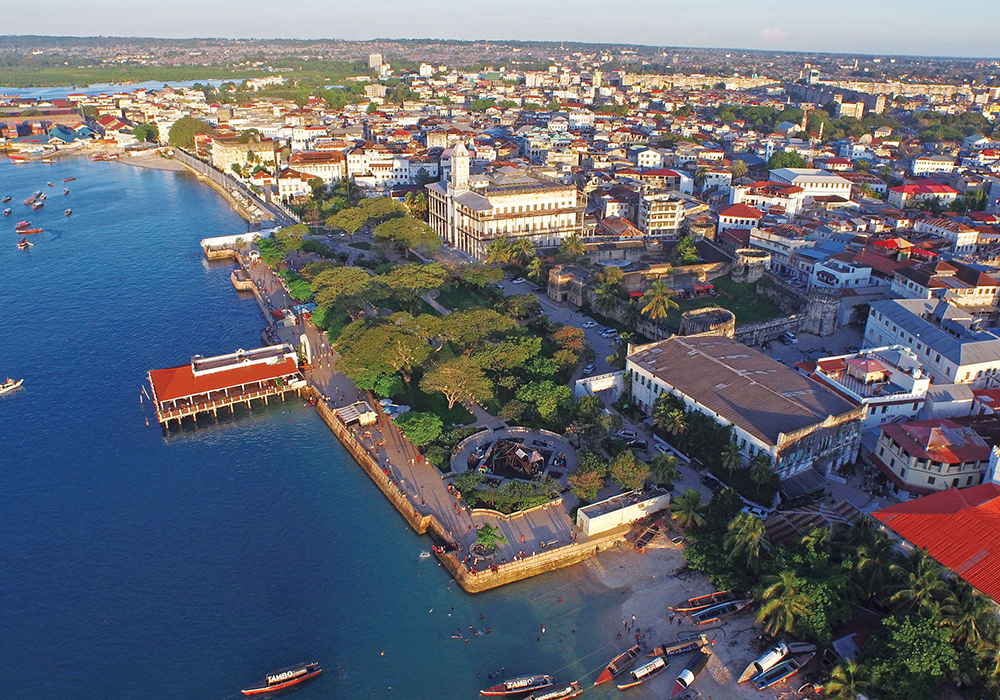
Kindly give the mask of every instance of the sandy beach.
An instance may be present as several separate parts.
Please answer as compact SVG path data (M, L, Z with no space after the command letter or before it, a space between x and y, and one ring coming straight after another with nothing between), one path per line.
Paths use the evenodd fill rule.
M149 169L175 171L181 171L188 170L180 162L172 158L163 157L156 150L150 150L126 157L121 157L120 162L128 164L136 167Z

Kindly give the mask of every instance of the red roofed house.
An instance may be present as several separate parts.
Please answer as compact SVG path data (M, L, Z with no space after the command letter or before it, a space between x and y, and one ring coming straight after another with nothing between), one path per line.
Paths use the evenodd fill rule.
M766 180L744 185L733 186L730 190L730 202L734 204L742 203L759 209L763 211L769 211L773 208L777 207L790 218L795 216L802 208L804 200L804 190L797 186L776 183Z
M912 501L891 506L874 513L875 518L910 545L926 549L931 557L952 570L971 585L996 601L1000 600L1000 484L989 483L965 489L950 489Z
M765 214L753 207L741 203L728 205L719 209L718 214L719 218L717 232L720 232L726 229L734 229L753 230L758 228L760 221Z
M887 203L891 206L902 209L908 206L915 206L921 202L937 198L942 205L947 205L955 201L958 195L957 190L932 179L926 178L910 183L888 189Z
M964 487L981 484L989 461L991 448L974 430L947 419L930 420L882 424L878 441L868 458L891 482L895 494L912 498L951 488Z

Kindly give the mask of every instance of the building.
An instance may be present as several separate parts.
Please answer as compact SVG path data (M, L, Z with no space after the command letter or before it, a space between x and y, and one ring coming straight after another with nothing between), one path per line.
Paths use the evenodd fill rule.
M445 243L478 259L485 259L491 241L504 236L516 239L524 238L537 246L557 246L566 237L583 234L584 198L573 185L564 184L532 173L528 170L505 166L477 175L470 174L469 153L460 142L451 153L451 172L449 181L427 184L429 224Z
M950 173L954 171L955 167L955 159L946 156L930 155L915 156L911 162L911 174L915 176L931 173Z
M685 215L685 200L676 194L666 193L659 193L640 196L637 219L637 227L646 236L658 238L666 237L677 238Z
M1000 485L992 482L969 488L950 489L877 511L872 516L903 541L905 549L923 548L942 565L949 568L971 585L996 601L1000 600Z
M745 204L764 212L782 214L790 218L796 216L802 208L804 197L803 189L799 187L780 184L770 181L760 181L745 185L735 185L730 190L730 204Z
M332 150L322 151L299 151L292 153L289 162L289 168L303 174L322 179L326 183L334 182L346 177L346 169L345 156L340 151Z
M998 291L1000 283L996 278L966 264L955 260L935 262L908 268L901 268L895 272L892 283L892 294L896 297L919 299L939 298L959 306L968 307L973 311L979 310L985 315L993 315L998 301Z
M851 181L829 171L811 168L784 168L770 171L770 180L777 183L801 188L803 198L808 202L818 197L824 197L838 196L846 200L850 200L853 185Z
M809 288L846 289L872 286L871 274L872 270L871 266L855 260L854 253L841 253L832 255L824 260L816 261L811 270L809 281ZM751 243L755 244L752 238ZM795 266L800 269L799 265Z
M753 207L743 204L732 204L721 208L718 212L719 218L717 232L720 233L726 229L749 230L755 230L759 226L760 220L765 216L762 212Z
M958 191L949 186L928 178L889 188L886 200L889 206L901 209L911 206L915 206L925 201L936 199L944 206L954 202L958 195Z
M875 348L897 343L912 349L936 384L965 383L976 389L991 387L991 378L1000 374L1000 338L996 331L984 329L981 320L961 308L939 299L897 299L872 302L864 336L864 348Z
M239 166L241 170L248 165L260 164L266 167L273 167L275 160L275 142L270 139L257 139L252 137L249 141L243 142L235 135L213 135L211 149L212 165L216 168L227 173L231 171L234 164Z
M763 228L750 229L748 242L749 246L768 251L771 257L771 268L779 272L785 273L795 271L791 259L794 253L799 250L815 246L816 242L813 236L801 228L790 224L780 224Z
M978 244L979 232L973 227L945 218L934 218L918 221L915 226L916 231L922 233L928 233L948 240L952 245L951 252L958 254L968 254L974 252Z
M811 362L800 362L796 366L800 371L820 383L824 384L851 401L866 407L865 427L870 428L889 422L916 418L923 407L930 384L930 379L915 354L901 345L893 345L851 354L824 358Z
M627 359L626 376L631 373L633 399L638 407L651 415L656 398L665 393L681 398L688 410L704 413L723 425L732 426L734 440L748 460L763 452L771 457L773 469L784 481L804 473L802 480L817 483L815 479L855 459L866 407L848 400L827 386L807 378L752 348L723 336L677 337L632 349Z

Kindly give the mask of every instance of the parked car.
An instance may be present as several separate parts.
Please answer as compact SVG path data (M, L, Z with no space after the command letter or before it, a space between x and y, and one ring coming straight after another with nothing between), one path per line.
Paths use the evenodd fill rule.
M582 324L582 328L587 329L594 328L598 325L596 321L587 321Z
M796 335L789 331L782 333L781 340L785 345L793 345L799 343Z
M527 281L523 278L519 277L512 280L512 284L517 285L523 284Z
M702 483L715 493L727 488L725 484L711 473L705 473L701 479Z
M770 513L770 511L760 507L754 506L746 506L740 511L751 515L762 520L766 519Z
M635 439L626 441L626 446L633 449L642 450L648 450L648 444L646 440L640 439Z
M636 440L638 437L637 433L633 430L629 429L620 429L615 435L616 438L624 440Z
M618 331L612 328L608 328L600 332L600 336L607 339L613 338L618 336Z
M582 371L584 375L588 375L594 372L595 370L595 365L591 363L592 364L587 364L583 369Z

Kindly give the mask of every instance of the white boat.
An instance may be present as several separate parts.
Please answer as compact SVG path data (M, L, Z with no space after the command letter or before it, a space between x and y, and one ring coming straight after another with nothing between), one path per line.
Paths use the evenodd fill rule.
M618 684L618 690L624 690L638 686L666 669L668 665L667 661L662 657L656 657L655 659L633 670L629 674L631 680L625 683Z
M20 388L23 382L23 379L15 380L8 378L4 383L0 384L0 395L12 392Z
M794 642L790 643L778 642L757 659L749 665L737 681L741 683L750 680L774 667L788 656L807 653L816 650L815 645L803 642Z

